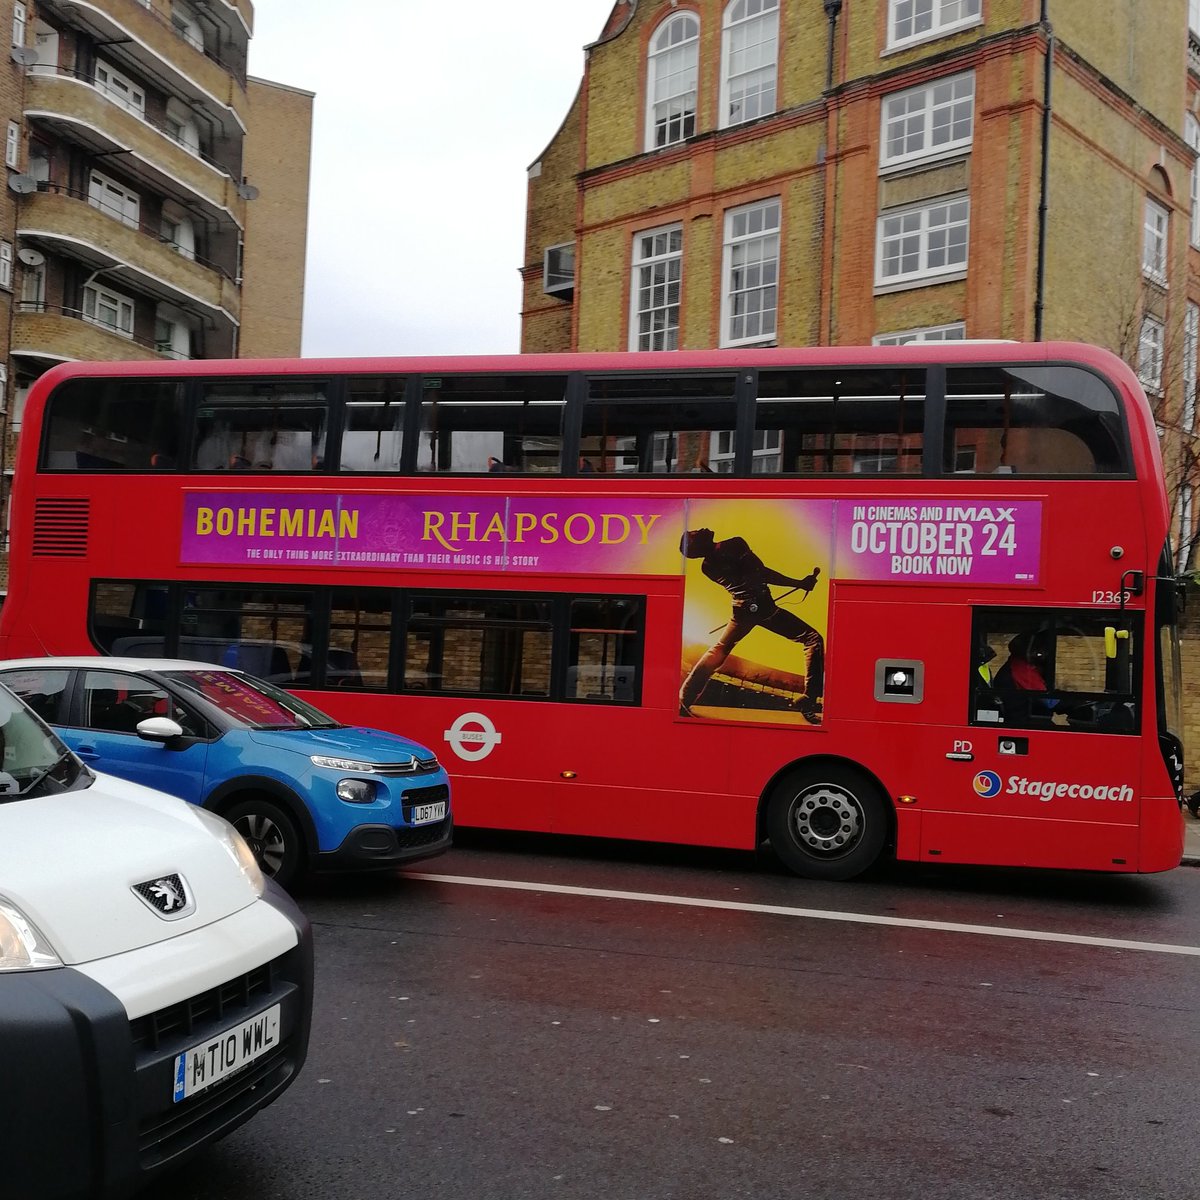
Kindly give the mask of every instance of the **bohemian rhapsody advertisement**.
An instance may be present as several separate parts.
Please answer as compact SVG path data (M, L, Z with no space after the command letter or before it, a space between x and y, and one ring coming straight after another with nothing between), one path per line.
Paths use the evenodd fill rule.
M940 500L847 501L780 499L687 500L670 498L553 499L340 494L314 501L310 493L260 492L194 492L186 494L180 558L188 566L263 563L371 568L416 568L625 575L678 575L685 572L680 543L685 530L706 525L721 539L731 531L819 551L824 576L862 580L1037 585L1040 571L1041 501L1024 500L1004 503Z
M833 579L1037 586L1040 576L1042 501L758 499L440 497L350 493L315 499L309 493L263 492L193 492L186 494L180 560L187 565L259 564L524 573L684 576L679 715L816 726L821 722L830 583Z

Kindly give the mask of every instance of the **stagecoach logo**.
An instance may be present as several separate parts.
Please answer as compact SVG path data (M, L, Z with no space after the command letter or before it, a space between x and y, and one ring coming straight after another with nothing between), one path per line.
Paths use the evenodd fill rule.
M973 782L975 791L980 797L989 798L998 794L1002 785L1001 777L993 771L982 771L976 775Z
M467 761L476 761L487 757L495 746L501 742L502 736L496 729L493 723L485 714L473 712L460 715L449 729L444 732L444 737L458 757Z
M184 879L177 872L134 885L131 889L139 898L159 916L167 920L175 920L190 914L195 907Z
M973 783L976 794L985 798L995 797L1003 788L1006 795L1020 795L1036 798L1044 803L1056 799L1077 799L1121 803L1132 803L1135 794L1133 787L1127 784L1097 783L1071 783L1046 780L1038 780L1016 775L1009 776L1006 782L994 771L981 771L975 777Z

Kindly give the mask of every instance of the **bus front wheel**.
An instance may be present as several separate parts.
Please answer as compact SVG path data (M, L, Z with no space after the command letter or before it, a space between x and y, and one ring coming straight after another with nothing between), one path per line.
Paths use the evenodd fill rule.
M889 831L884 797L877 785L864 774L849 767L837 765L800 767L786 773L774 787L768 802L767 827L772 848L784 864L795 873L806 878L841 881L855 878L875 863L882 851Z
M292 885L302 873L305 862L305 852L300 832L291 816L280 806L265 797L258 795L244 798L223 809L222 814L237 830L248 843L264 873L285 889Z

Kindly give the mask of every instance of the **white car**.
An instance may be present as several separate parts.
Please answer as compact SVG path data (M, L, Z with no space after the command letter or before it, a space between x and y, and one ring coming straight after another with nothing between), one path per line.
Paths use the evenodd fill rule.
M307 1051L312 999L312 941L307 921L287 896L264 878L246 842L221 817L145 787L91 771L10 691L0 686L0 1123L5 1151L0 1157L0 1195L27 1199L128 1196L159 1172L234 1129L284 1091L302 1066Z

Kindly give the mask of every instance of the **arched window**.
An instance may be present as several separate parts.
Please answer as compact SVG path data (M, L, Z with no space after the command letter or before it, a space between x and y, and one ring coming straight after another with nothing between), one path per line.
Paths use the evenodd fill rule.
M777 0L732 0L725 12L722 48L722 64L721 127L735 125L775 111L779 14Z
M652 150L683 141L695 133L698 67L699 21L693 13L680 12L666 20L652 38L649 50L647 82L647 109L646 150Z

